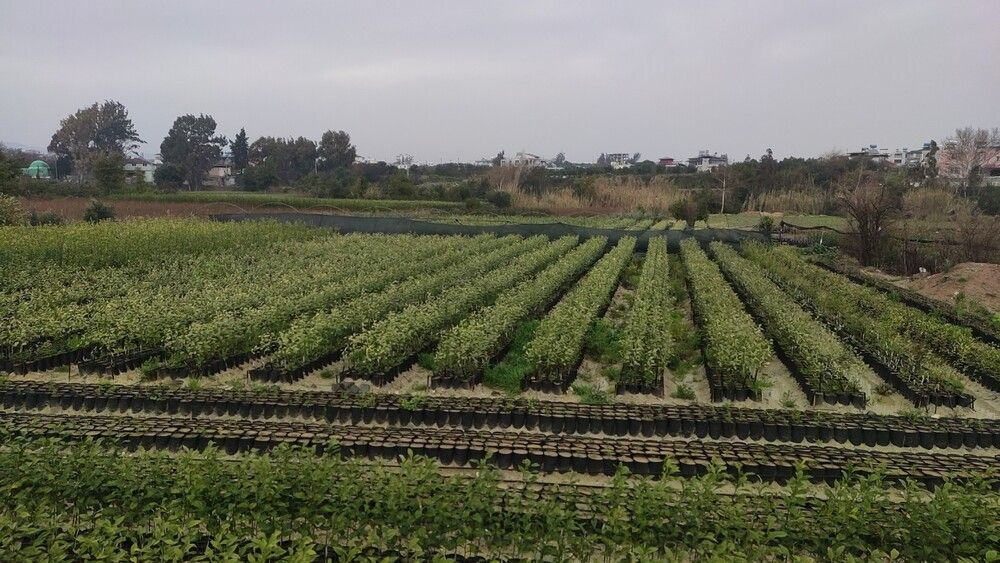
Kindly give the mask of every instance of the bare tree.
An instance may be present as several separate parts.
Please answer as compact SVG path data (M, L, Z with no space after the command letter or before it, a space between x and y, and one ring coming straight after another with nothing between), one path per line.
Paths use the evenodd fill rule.
M943 169L944 175L959 182L956 191L961 190L963 195L967 195L967 190L975 181L975 175L984 163L988 155L991 146L1000 144L1000 129L996 128L990 130L978 128L966 127L956 130L954 135L945 140L943 154L944 158Z
M852 229L852 238L860 261L865 265L870 265L877 259L895 221L898 207L889 187L878 181L870 175L859 169L841 182L838 191L838 200L848 215Z

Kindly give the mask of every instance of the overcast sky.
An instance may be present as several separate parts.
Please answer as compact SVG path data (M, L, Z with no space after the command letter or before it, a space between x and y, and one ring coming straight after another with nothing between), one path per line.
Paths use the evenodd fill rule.
M700 149L757 156L771 146L777 155L813 155L875 143L885 147L913 147L963 125L1000 126L1000 3L995 1L665 2L250 2L0 1L0 141L45 148L61 118L96 100L115 99L126 104L150 155L154 154L176 115L210 113L228 138L244 126L252 139L261 135L318 137L326 128L349 131L361 155L388 160L405 151L420 161L476 160L503 149L551 156L561 150L573 161L593 161L600 152L641 152L646 158L691 156Z

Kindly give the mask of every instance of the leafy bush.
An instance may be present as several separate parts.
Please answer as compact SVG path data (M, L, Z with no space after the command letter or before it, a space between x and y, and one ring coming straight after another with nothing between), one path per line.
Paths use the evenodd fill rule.
M688 199L679 200L670 205L669 211L675 219L683 219L688 229L693 229L698 220L706 221L709 216L709 209L707 203L701 200L688 198Z
M61 225L65 223L65 221L63 217L57 213L50 211L39 213L34 209L31 210L28 221L31 226L50 225Z
M0 226L22 225L24 221L24 212L17 198L4 194L0 194Z
M512 196L509 192L503 191L492 191L486 195L486 200L499 209L506 209L512 206Z
M88 222L92 223L96 223L107 220L114 220L116 216L115 209L113 207L95 199L96 200L91 200L91 202L84 212L83 219Z

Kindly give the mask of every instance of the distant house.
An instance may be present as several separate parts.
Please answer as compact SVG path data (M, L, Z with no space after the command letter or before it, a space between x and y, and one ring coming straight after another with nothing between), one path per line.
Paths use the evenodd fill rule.
M46 162L39 160L35 160L29 164L29 166L21 169L23 175L33 178L40 179L48 179L52 178L49 166Z
M1000 145L988 148L982 167L983 183L989 186L1000 187Z
M151 183L154 181L154 174L160 163L141 158L131 158L126 160L123 168L126 174L126 180L131 182L140 177L144 182Z
M925 156L929 151L929 143L924 145L924 148L911 150L905 147L895 150L889 158L889 162L896 166L911 167L918 166L922 163Z
M983 148L978 167L983 186L1000 187L1000 145L994 145ZM937 154L937 164L939 172L942 178L956 185L963 183L965 179L962 175L962 166L954 166L952 148L949 144L945 143Z
M517 153L514 157L510 158L505 157L501 162L501 166L513 166L530 168L544 165L544 162L542 158L536 155L522 151Z
M711 171L721 166L725 166L729 164L728 155L726 154L711 153L707 150L700 150L698 156L688 159L688 165L696 168L698 172Z
M223 188L235 186L237 180L233 174L233 160L229 155L216 161L206 175L205 184L215 187Z
M633 158L633 155L626 153L608 153L606 156L608 164L615 169L622 169L631 166Z
M890 157L887 149L880 149L877 144L872 144L866 147L862 147L861 150L846 153L849 159L870 159L875 162L890 162Z

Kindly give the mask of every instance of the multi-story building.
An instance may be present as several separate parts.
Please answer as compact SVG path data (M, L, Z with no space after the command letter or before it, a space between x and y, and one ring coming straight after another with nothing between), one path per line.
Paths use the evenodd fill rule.
M541 166L545 163L542 158L533 154L521 151L511 158L505 157L501 162L501 166L534 167Z
M688 165L696 168L698 172L711 171L721 166L725 166L729 164L728 155L726 154L711 153L707 150L701 150L697 157L688 158Z
M612 168L619 169L630 167L633 159L631 154L627 153L608 153L606 156L607 162Z

